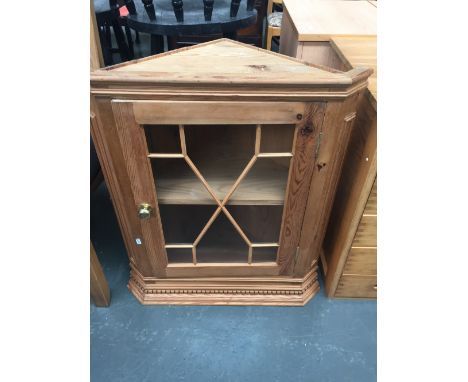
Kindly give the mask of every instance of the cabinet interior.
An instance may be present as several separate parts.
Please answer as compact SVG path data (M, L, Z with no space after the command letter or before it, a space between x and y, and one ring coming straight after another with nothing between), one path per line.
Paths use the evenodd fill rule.
M152 168L166 248L168 263L252 263L276 261L285 195L293 152L295 125L144 125L149 157Z

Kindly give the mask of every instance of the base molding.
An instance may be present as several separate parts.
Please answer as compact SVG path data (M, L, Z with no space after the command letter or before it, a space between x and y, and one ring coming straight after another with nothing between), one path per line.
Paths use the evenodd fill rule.
M149 305L163 304L186 305L266 305L303 306L319 291L319 287L316 264L310 272L302 278L280 277L257 277L203 278L172 278L166 279L144 278L135 269L131 270L128 288L142 304Z

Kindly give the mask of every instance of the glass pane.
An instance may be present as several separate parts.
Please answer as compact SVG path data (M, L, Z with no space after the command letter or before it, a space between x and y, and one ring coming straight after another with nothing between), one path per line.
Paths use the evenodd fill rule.
M230 213L239 225L250 241L254 243L278 243L282 217L283 205L277 205L266 206L258 205L230 205L227 208Z
M170 263L193 263L192 249L188 248L167 248L166 250L169 264Z
M198 236L217 208L215 205L169 205L161 204L159 207L163 231L165 239L165 244L193 244L195 240Z
M221 212L206 233L200 242L197 247L197 262L201 263L212 262L234 262L247 263L248 259L248 246L239 234L223 212Z
M207 126L185 126L185 134L186 138L187 154L209 184L213 189L218 198L222 200L235 182L254 155L256 127L255 125L209 125Z
M258 248L253 248L252 258L252 262L254 263L265 262L276 262L278 247L256 247Z
M292 152L293 137L295 129L295 125L262 125L262 129L260 151L262 153L285 152Z
M179 127L175 125L146 125L144 126L148 149L148 153L181 153L180 139L179 132Z
M252 168L247 174L238 187L228 202L231 205L236 204L240 205L259 204L282 205L284 202L289 169L290 157L270 158L259 157L256 161Z
M159 204L215 204L216 202L196 175L183 158L152 158L151 163L156 185L156 191Z

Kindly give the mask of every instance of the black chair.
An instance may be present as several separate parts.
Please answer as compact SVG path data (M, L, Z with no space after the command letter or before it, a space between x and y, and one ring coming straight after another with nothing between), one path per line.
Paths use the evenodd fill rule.
M126 17L120 17L120 7L124 5L129 1L105 0L93 0L102 49L104 62L106 66L114 64L113 63L112 53L119 53L122 62L134 59L134 54L133 41L130 29L126 24ZM111 27L113 29L118 48L112 48L111 33ZM136 31L136 43L139 43L139 35ZM125 35L122 29L123 26L125 33Z
M182 36L193 36L199 39L226 37L237 41L237 31L255 25L257 21L257 12L254 8L254 0L229 0L125 0L129 13L127 20L128 26L134 30L150 34L151 38L151 54L161 53L164 49L164 38L167 37L169 50L174 47L172 42Z

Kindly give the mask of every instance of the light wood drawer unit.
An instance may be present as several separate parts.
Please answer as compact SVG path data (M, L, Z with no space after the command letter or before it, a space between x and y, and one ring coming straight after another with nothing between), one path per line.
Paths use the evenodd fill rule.
M349 275L345 276L343 275L340 279L335 293L335 297L350 298L377 298L377 276L359 276Z
M357 274L362 275L377 275L377 247L352 247L348 255L348 257L343 270L343 275Z
M363 215L377 215L377 182L375 181L366 204Z
M352 36L356 37L369 36L375 36L377 32L377 8L367 1L307 0L283 0L283 15L280 42L280 52L315 64L328 66L338 70L346 70L345 65L336 53L329 49L329 41L336 36Z
M375 247L377 244L377 236L376 238L377 230L377 215L363 215L357 230L355 237L353 241L353 247Z
M346 244L346 236L353 232L352 227L338 224L338 218L342 216L343 200L338 200L334 208L325 239L322 260L326 276L325 282L329 296L345 298L376 298L377 252L377 214L363 214L355 231L351 246L348 251ZM376 212L376 188L375 183L364 207L364 212ZM353 213L358 214L358 210ZM344 206L349 205L345 202Z

